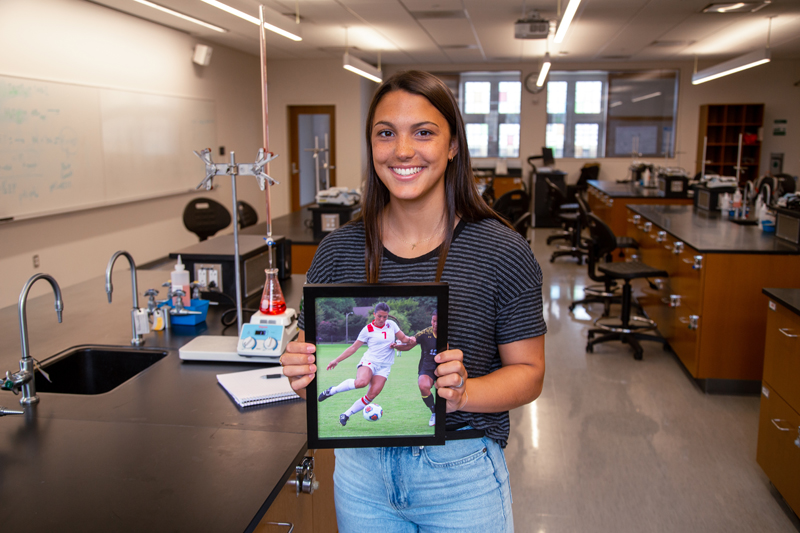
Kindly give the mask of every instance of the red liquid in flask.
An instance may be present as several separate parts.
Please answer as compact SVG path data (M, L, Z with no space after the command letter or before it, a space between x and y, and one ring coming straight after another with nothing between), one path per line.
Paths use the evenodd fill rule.
M260 313L271 315L279 315L285 313L287 306L282 291L278 282L277 275L278 269L269 269L265 271L267 277L259 308Z

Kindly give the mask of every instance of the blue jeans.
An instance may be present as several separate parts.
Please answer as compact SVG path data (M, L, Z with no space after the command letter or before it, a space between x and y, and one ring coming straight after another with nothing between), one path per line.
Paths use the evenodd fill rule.
M485 437L480 439L451 440L444 446L346 449L337 449L334 478L336 513L340 533L369 533L454 532L513 533L513 521L508 470L502 449L494 440Z

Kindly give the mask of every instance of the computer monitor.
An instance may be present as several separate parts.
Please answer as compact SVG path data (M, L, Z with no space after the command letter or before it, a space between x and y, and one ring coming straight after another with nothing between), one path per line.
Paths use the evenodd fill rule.
M553 156L553 149L546 147L542 147L543 167L552 167L556 164Z

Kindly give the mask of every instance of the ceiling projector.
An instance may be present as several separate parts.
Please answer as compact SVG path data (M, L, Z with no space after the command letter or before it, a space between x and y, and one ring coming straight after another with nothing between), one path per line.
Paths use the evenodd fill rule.
M538 13L534 12L526 18L518 20L514 25L515 39L544 39L548 37L550 30L550 22L539 17Z

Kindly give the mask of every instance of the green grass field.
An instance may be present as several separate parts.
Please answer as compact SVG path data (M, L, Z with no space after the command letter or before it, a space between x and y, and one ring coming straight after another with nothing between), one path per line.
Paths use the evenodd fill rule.
M396 357L388 379L382 391L373 402L383 408L383 417L377 421L367 421L361 412L353 414L344 428L339 422L339 416L350 408L354 402L368 392L368 387L353 390L337 394L318 404L318 433L320 438L430 435L434 435L434 427L429 427L428 423L431 413L422 401L418 386L418 367L420 355L420 348L416 347L408 351L400 352L402 357ZM327 365L344 351L349 345L343 344L318 344L316 355L318 368L317 377L317 394L347 379L356 378L356 368L366 349L365 345L351 356L338 364L334 370L326 370Z

